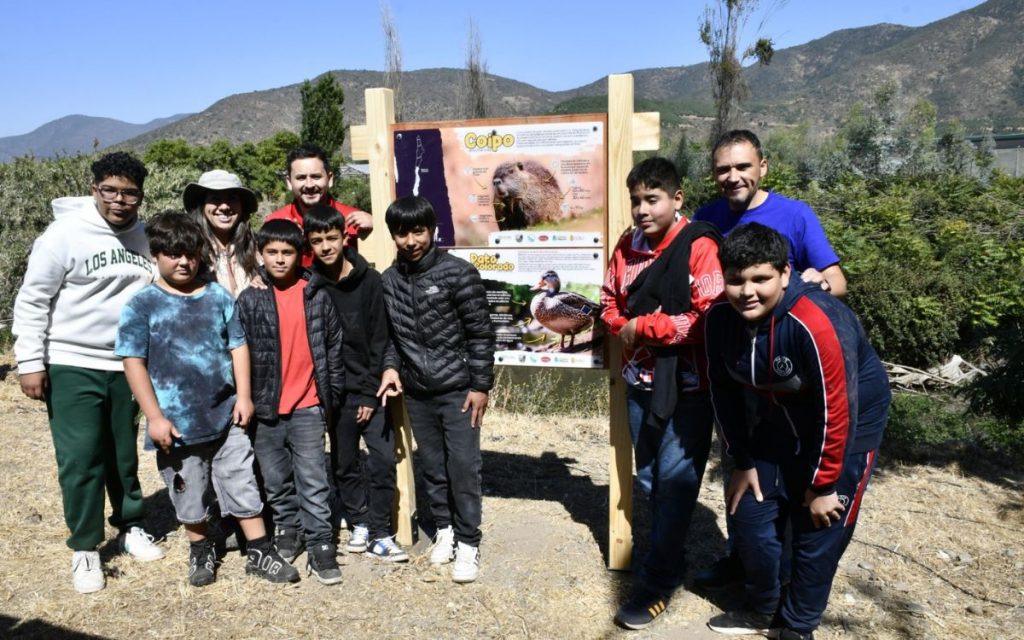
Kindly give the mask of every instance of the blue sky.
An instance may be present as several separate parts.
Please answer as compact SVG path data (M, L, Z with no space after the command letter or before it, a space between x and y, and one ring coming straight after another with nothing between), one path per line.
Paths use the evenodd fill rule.
M139 123L177 113L201 111L224 96L293 84L332 69L383 69L385 62L379 3L374 0L307 0L297 3L263 0L138 0L54 0L48 3L14 2L4 5L4 36L0 40L0 137L26 133L47 122L72 113L108 117ZM467 28L471 16L480 31L484 58L490 72L552 90L569 89L615 73L644 68L693 64L706 60L706 52L696 36L705 1L519 0L450 0L440 1L388 0L398 30L405 70L464 66ZM778 48L802 44L836 30L887 22L917 27L980 4L979 0L791 0L770 14L762 33L773 37Z

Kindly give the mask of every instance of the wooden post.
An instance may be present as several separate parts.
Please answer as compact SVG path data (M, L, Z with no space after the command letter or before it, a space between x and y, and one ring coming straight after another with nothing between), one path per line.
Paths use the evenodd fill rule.
M606 251L609 256L622 232L633 225L625 179L633 165L633 152L637 150L657 150L660 142L660 113L633 113L634 91L633 77L628 74L608 76L608 222ZM609 422L610 451L609 468L609 531L608 568L615 570L630 569L632 550L632 508L633 448L628 424L624 382L622 378L621 342L617 337L609 340L609 373L610 395Z
M365 91L366 126L350 126L350 137L353 159L369 159L371 197L374 231L366 240L361 241L361 251L378 271L383 271L393 262L396 252L384 219L386 209L394 199L393 154L389 126L395 123L393 91L385 88L372 88ZM395 446L397 469L397 487L393 515L397 541L405 547L415 544L418 530L416 524L416 497L412 459L413 438L404 399L399 397L389 400L391 421L396 435Z

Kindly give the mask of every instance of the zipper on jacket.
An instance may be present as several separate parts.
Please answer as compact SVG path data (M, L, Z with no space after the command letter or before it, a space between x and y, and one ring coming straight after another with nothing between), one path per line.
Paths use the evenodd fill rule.
M751 385L756 388L757 385L756 380L756 352L757 332L751 338L750 368Z
M418 278L416 273L410 274L412 305L412 310L415 322L415 331L417 341L424 347L420 356L421 360L420 364L420 368L422 372L425 390L430 390L433 386L429 377L429 368L427 365L427 344L424 339L420 320L419 307L418 284Z

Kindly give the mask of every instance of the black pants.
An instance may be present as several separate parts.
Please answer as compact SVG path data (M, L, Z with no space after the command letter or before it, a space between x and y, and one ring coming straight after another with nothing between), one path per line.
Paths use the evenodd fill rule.
M332 457L332 467L339 505L351 525L358 524L368 526L371 541L391 535L391 516L396 486L396 468L393 431L386 418L384 409L378 407L368 422L359 425L356 420L356 413L359 406L359 397L350 393L330 433ZM361 435L368 449L365 475L360 462L359 436Z
M421 470L432 518L438 529L453 525L455 541L478 547L481 539L481 473L480 430L471 426L471 410L462 411L469 388L432 395L406 393L406 404L417 445L416 462Z

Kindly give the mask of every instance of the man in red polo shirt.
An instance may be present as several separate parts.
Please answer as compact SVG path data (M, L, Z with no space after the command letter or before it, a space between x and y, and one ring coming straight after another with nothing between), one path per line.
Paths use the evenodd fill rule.
M286 182L293 196L293 202L269 214L265 220L286 219L302 227L303 216L310 207L319 204L329 206L341 212L346 222L346 246L356 247L357 239L364 239L373 231L373 222L371 214L335 200L330 193L334 178L326 152L316 144L305 143L289 152L287 159L287 171ZM302 257L302 267L311 268L313 256L307 248Z

